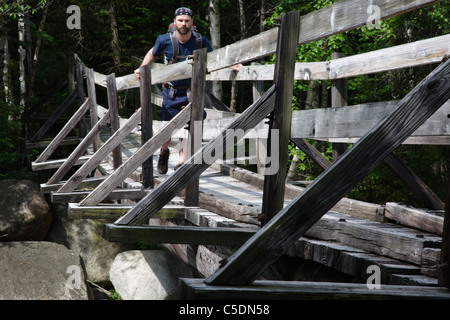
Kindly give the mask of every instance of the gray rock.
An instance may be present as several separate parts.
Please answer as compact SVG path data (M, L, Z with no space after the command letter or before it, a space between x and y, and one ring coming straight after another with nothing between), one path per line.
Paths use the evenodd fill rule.
M66 204L50 204L54 214L53 223L46 240L65 245L68 248L78 253L84 261L88 280L96 283L105 285L109 283L109 271L112 263L117 254L126 250L135 248L135 244L126 244L109 242L102 238L102 229L103 223L112 221L84 219L72 219L68 216Z
M89 297L88 290L85 279L85 272L79 255L61 245L49 242L25 241L23 242L8 242L0 243L0 299L17 300L87 300Z
M0 180L0 194L2 195L0 199L0 241L39 241L45 239L52 222L52 214L44 196L43 196L37 183L27 180L20 180L8 179L6 180Z
M177 299L178 277L192 277L192 272L183 262L173 255L163 250L133 250L120 253L114 260L110 272L110 279L116 291L123 300L162 300Z

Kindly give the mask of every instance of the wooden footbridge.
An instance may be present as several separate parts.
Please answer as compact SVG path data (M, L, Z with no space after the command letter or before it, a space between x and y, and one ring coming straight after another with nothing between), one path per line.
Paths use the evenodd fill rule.
M281 17L279 27L206 54L206 50L197 50L189 61L159 68L141 67L141 81L132 75L116 78L114 74L104 76L87 67L76 57L71 80L74 90L55 114L60 115L68 105L79 100L79 107L64 127L33 163L33 170L53 170L53 176L40 188L56 202L66 202L73 218L112 219L113 223L104 224L103 237L109 241L160 243L195 269L196 279L179 279L186 299L262 298L267 299L355 298L374 299L386 298L449 299L449 210L445 211L445 204L392 153L401 143L449 145L450 141L450 62L446 61L450 51L450 34L349 57L337 57L327 62L295 63L297 46L365 25L369 20L368 1L345 0L304 16L297 12L289 12ZM346 106L345 78L426 64L436 64L436 69L400 101L387 101L355 106ZM428 209L414 209L395 203L377 205L345 198L346 194L382 160L426 203ZM202 121L205 82L233 80L254 82L254 102L241 114L234 114L214 98L206 119ZM192 102L171 121L163 123L152 118L152 105L161 104L161 96L151 87L167 81L192 77ZM291 111L294 80L332 80L333 105L327 109ZM286 170L270 170L274 168L286 168L289 139L325 169L323 173L307 187L286 183ZM188 135L203 134L203 145L190 138L186 147L192 156L175 172L172 165L178 161L175 145L171 147L171 165L167 175L155 175L154 170L160 146L171 137L174 143ZM311 261L351 277L348 282L308 281L307 276L289 279L283 270L294 267L292 261ZM225 160L223 156L227 147L233 147L244 138L254 142L259 173L253 173ZM67 159L52 159L51 155L88 113L91 127ZM383 19L439 2L428 0L396 1L370 1L379 8ZM140 87L141 107L127 119L119 118L116 92ZM351 142L355 144L331 164L307 142L306 138L340 143ZM276 65L248 65L236 73L227 67L239 63L247 63L276 52ZM108 109L97 105L96 90L107 89ZM35 136L35 142L41 138L56 119L52 117ZM267 90L260 88L263 81L273 83ZM86 78L87 99L83 93ZM281 263L287 258L291 264Z

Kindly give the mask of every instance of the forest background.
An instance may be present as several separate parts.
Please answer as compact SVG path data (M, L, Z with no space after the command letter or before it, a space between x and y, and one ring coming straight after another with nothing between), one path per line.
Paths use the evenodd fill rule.
M0 179L15 178L40 180L40 175L29 168L40 151L26 148L26 143L36 132L46 119L68 95L68 89L62 90L36 111L34 107L50 90L64 83L68 75L68 57L75 52L87 66L103 74L127 75L133 72L132 56L143 57L152 46L159 34L166 33L176 7L187 6L194 10L194 22L199 32L209 38L215 48L221 47L270 29L282 13L299 9L302 16L337 1L327 0L310 1L304 0L230 0L222 1L126 0L74 1L52 0L0 0ZM348 56L450 33L450 1L443 1L434 5L382 21L376 28L363 27L298 47L297 62L329 61L334 51ZM357 77L348 78L348 105L400 99L437 66L429 65ZM446 146L409 145L398 147L396 154L444 201L447 189L450 148ZM349 197L380 204L390 201L401 202L420 207L424 206L387 167L381 164L349 193ZM330 85L329 81L295 81L292 110L330 107ZM220 99L238 113L251 104L251 84L243 82L223 82ZM313 180L322 170L302 152L291 143L289 150L291 160L296 156L295 180ZM120 93L119 98L121 116L126 117L137 108L131 95ZM67 10L72 4L80 8L80 28L69 28L67 23L73 13ZM331 144L311 141L326 156L331 160ZM259 63L274 63L274 56L268 56ZM98 104L107 106L106 97L100 94Z

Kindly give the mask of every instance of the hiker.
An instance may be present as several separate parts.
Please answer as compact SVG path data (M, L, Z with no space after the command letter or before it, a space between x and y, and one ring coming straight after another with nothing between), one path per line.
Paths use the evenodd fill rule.
M209 41L206 37L199 35L196 31L193 22L193 12L188 8L182 7L175 10L173 27L169 27L169 33L158 36L153 48L148 51L143 60L141 66L153 63L157 55L164 54L165 63L168 64L185 61L187 56L192 55L194 50L206 47L209 53L213 50ZM191 83L191 79L171 81L163 84L163 101L160 115L162 121L169 121L184 107L189 103L188 97ZM170 153L169 148L170 138L161 148L158 162L157 169L160 174L165 174L168 170L168 161ZM175 170L186 160L182 147L179 152L179 163L175 166ZM239 65L231 67L234 71L239 71ZM134 71L135 75L139 78L139 68Z

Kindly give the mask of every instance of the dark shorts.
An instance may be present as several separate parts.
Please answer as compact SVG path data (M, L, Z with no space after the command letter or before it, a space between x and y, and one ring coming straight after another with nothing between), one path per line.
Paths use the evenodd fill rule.
M162 91L163 95L163 101L160 113L161 121L169 121L178 114L183 106L187 106L189 102L187 95L187 90L178 90L174 89L173 97L170 96L170 89L163 87Z
M160 113L160 117L162 121L169 121L178 114L183 106L187 106L189 104L189 100L187 94L187 90L181 90L173 89L173 96L170 96L171 89L163 87L162 91L163 95L163 101ZM203 118L206 118L207 113L204 109L203 114Z

